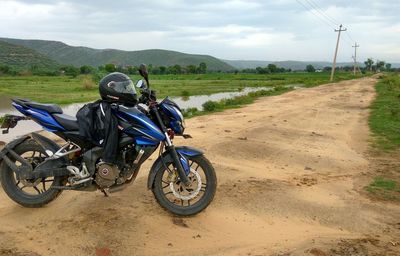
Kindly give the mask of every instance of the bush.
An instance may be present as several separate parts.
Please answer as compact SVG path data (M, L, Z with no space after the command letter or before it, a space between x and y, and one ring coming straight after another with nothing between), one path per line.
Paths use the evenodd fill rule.
M183 112L183 116L186 117L190 117L194 116L199 112L197 108L186 108L188 109L184 109Z
M189 97L190 95L191 94L187 91L185 90L181 92L181 96L184 97Z
M217 106L217 103L213 101L206 101L206 102L202 104L203 110L207 112L211 112L215 110L216 110Z
M83 81L82 85L83 89L88 90L90 90L96 87L96 85L91 78L92 77L86 76L83 80Z

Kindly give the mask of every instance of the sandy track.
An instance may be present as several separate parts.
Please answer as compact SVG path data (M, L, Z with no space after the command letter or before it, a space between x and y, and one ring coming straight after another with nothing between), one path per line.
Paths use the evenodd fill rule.
M367 123L368 107L374 96L374 78L365 78L294 91L280 96L264 98L249 106L216 114L189 119L187 131L195 137L189 141L176 140L176 144L186 144L204 149L207 156L215 166L219 181L216 199L206 211L192 218L175 218L160 208L155 201L151 192L146 189L146 174L151 162L144 166L137 182L122 192L114 194L109 198L104 198L101 193L65 192L59 199L42 209L25 209L13 203L0 191L0 255L110 255L180 255L330 255L372 255L376 254L400 255L399 235L400 231L399 217L400 207L396 205L372 201L362 195L363 177L373 171L368 156L369 133Z

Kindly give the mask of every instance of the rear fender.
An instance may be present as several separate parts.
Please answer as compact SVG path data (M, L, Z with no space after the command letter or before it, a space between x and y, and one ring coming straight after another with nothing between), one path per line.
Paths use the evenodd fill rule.
M167 153L169 152L164 152L154 163L151 168L148 178L148 189L152 188L154 183L155 177L158 171L162 171L164 168L164 164L170 163L173 162L172 157ZM203 152L197 149L190 147L185 146L181 146L175 148L180 158L183 167L184 167L186 174L190 171L187 159L191 157L199 156L204 154Z
M36 133L32 133L32 134L21 137L7 144L4 149L0 153L0 164L2 161L17 174L18 178L23 179L35 179L40 177L57 176L61 176L69 174L68 170L63 170L63 166L65 166L68 158L64 157L52 160L46 160L35 168L33 171L31 164L23 158L17 154L14 150L20 144L29 139L32 139L40 145L49 156L48 150L55 154L60 147L59 145L47 138L41 135ZM9 154L21 163L21 166L18 166L6 155Z

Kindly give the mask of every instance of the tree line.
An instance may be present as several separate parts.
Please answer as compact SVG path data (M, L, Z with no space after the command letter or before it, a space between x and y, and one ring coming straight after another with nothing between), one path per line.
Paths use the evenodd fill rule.
M96 67L85 65L78 67L71 65L63 65L56 68L46 68L35 66L22 70L16 69L10 66L0 64L0 75L38 75L51 76L66 75L70 76L75 77L81 74L92 74L103 73L120 72L128 74L137 74L138 70L138 66L123 66L110 63ZM206 63L202 62L198 65L191 65L183 66L179 65L165 66L153 66L152 64L148 65L149 73L154 74L160 75L173 74L204 74L209 72Z
M95 76L100 76L106 73L116 72L120 72L132 75L137 74L138 67L134 66L125 66L110 63L96 67L85 65L80 67L76 67L72 65L63 65L58 67L46 68L35 66L22 70L16 69L10 66L0 64L0 75L25 75L54 76L65 75L75 77L81 74L91 74ZM179 65L165 66L158 66L148 65L149 73L157 75L178 74L202 74L214 72L217 72L208 70L206 63L203 62L198 65L191 65L183 66ZM225 73L265 74L295 72L301 72L301 70L286 69L275 64L269 64L264 67L248 68L239 70L239 69L228 71ZM365 66L359 68L362 73L371 72L379 72L384 71L391 72L395 71L400 72L400 68L392 68L391 64L381 60L374 61L372 58L369 58L364 62ZM330 72L331 68L330 65L321 69L317 69L309 63L303 71L304 72ZM353 66L342 66L337 68L336 70L348 72L353 70ZM222 71L216 71L219 73Z

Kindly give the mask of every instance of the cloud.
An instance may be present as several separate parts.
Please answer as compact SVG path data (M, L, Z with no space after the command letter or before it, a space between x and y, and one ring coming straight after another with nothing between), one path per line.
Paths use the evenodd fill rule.
M70 44L101 48L116 48L130 50L157 48L213 55L217 57L229 59L302 60L331 60L337 35L333 30L341 22L349 29L343 34L339 56L339 61L350 61L353 53L351 45L355 40L361 45L359 54L360 58L372 57L392 61L400 61L400 52L397 45L400 41L400 22L397 17L400 10L400 2L396 0L372 0L362 4L358 1L336 0L299 0L304 6L293 0L262 1L258 0L227 0L217 1L205 0L201 1L189 0L155 0L151 1L141 0L121 0L117 1L101 0L93 1L69 0L2 0L0 4L0 26L1 36L21 38L37 38L63 41ZM322 17L321 12L332 18L331 20Z

